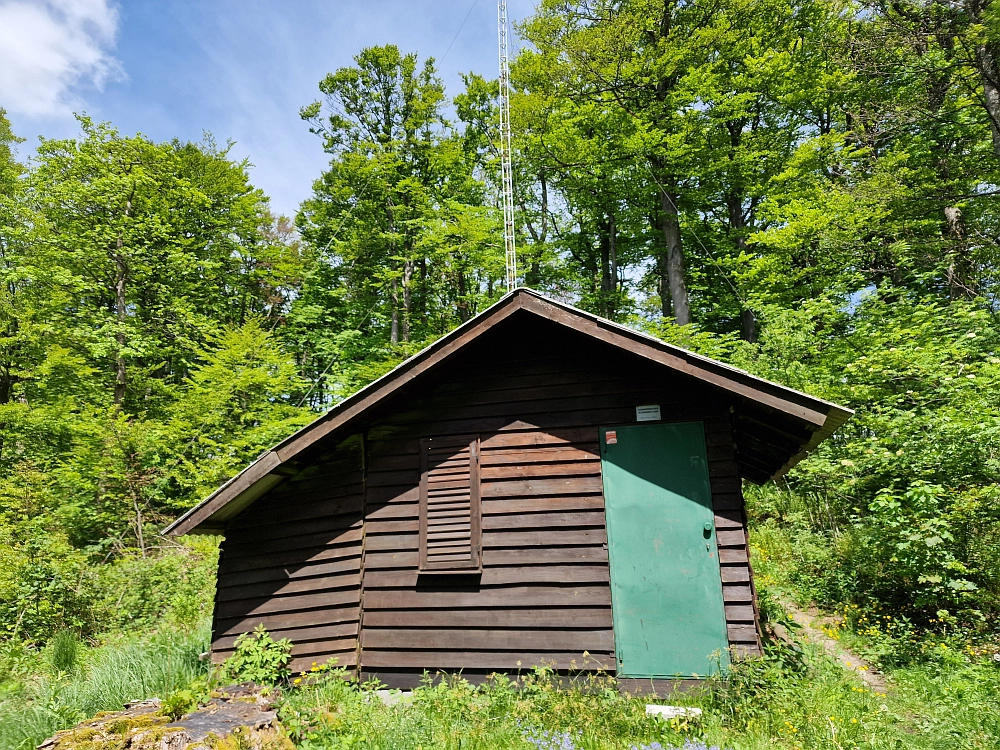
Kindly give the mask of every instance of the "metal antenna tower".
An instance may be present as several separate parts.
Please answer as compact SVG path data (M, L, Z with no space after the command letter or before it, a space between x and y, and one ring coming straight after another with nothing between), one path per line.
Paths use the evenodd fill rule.
M512 291L516 286L517 273L515 243L514 209L512 179L512 161L510 119L510 83L508 51L508 28L506 0L498 0L499 68L500 144L506 261L507 291Z

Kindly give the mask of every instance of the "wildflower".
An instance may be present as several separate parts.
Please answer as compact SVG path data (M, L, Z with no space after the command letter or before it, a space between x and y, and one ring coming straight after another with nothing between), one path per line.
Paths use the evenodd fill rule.
M302 678L300 677L296 678L295 678L293 682L294 684L298 684L302 682Z

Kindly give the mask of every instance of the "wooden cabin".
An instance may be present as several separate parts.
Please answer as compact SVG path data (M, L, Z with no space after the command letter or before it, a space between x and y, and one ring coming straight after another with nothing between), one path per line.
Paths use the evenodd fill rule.
M460 672L473 678L495 672L515 673L543 663L565 671L602 669L623 679L702 678L739 655L760 653L759 625L741 485L744 480L761 484L784 473L847 419L851 412L520 288L273 448L168 528L168 534L224 534L213 620L212 659L219 662L231 654L236 637L261 623L277 638L290 638L295 671L335 658L341 666L400 688L418 683L424 671Z

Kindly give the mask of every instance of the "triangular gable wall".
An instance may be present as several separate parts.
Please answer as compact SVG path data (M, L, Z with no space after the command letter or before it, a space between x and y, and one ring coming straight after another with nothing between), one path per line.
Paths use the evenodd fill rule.
M345 400L307 426L263 454L248 467L165 530L170 535L217 532L234 516L297 470L294 459L320 441L348 435L352 425L402 389L431 374L433 370L488 331L514 316L534 315L720 389L743 406L736 418L737 441L743 444L740 457L742 475L757 483L781 475L851 416L850 410L780 385L666 343L522 288L505 296L499 302Z

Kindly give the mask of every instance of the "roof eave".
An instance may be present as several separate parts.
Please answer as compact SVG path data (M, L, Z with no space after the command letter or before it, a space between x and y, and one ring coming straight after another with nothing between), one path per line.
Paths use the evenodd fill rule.
M811 425L815 430L809 442L771 477L780 477L853 414L851 410L759 377L559 302L548 299L533 290L523 287L510 292L489 308L431 344L384 375L342 401L320 417L268 450L242 471L165 529L164 534L175 536L191 533L214 533L223 530L227 520L284 479L279 473L284 465L302 451L336 431L348 426L375 404L412 381L486 330L522 309L621 347L620 336L639 346L629 350L642 357L701 379L736 395L747 397Z

